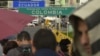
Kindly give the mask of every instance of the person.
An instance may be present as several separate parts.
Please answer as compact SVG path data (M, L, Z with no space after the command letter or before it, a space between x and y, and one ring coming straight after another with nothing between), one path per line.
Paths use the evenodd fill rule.
M31 42L31 38L28 32L27 31L23 31L19 33L17 37L17 42L19 47L15 48L11 50L7 53L7 56L31 56L32 55Z
M1 40L0 39L0 43L3 48L4 46L8 41L8 39L6 38Z
M68 45L72 43L67 39L62 39L59 44L61 48L61 49L63 52L65 56L69 56L70 54L69 55Z
M0 55L4 56L3 50L4 46L8 41L8 39L6 38L1 40L0 41L0 49L1 51L0 52L3 54L0 54Z
M74 43L73 41L74 45L73 44L74 47L73 49L74 51L73 55L74 54L73 56L76 56L74 55L79 56L91 56L91 48L88 34L88 27L85 21L83 20L79 17L75 15L71 15L69 18L69 20L73 27L74 31L74 40L73 38Z
M1 43L0 46L0 56L3 56L3 49Z
M59 43L56 48L56 51L59 56L65 56L61 49L61 46L60 48Z
M39 29L34 36L33 41L33 47L37 48L36 49L36 51L34 55L35 56L58 56L56 52L56 48L57 44L55 36L51 30L47 29Z
M5 56L6 56L9 50L14 49L12 48L17 48L18 47L18 43L17 45L16 41L9 41L4 45L3 52Z

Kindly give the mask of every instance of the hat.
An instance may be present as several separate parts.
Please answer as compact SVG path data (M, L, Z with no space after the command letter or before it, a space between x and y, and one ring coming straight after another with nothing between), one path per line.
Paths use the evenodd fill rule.
M77 9L76 8L76 12L75 10L73 14L74 15L81 18L82 19L86 21L89 27L89 29L91 29L97 25L100 21L100 0L91 0L85 4ZM69 19L72 18L72 14L69 18ZM95 4L96 4L96 5L95 6Z

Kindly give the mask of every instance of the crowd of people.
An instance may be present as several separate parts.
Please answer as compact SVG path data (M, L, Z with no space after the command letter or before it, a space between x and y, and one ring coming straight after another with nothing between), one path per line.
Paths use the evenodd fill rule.
M62 39L60 43L57 43L56 38L52 31L49 29L39 29L35 34L32 40L30 36L30 35L27 31L23 31L18 34L16 40L15 42L15 40L11 40L9 41L8 39L4 39L0 41L0 45L1 43L0 49L3 49L1 50L0 51L0 56L70 56L68 52L69 52L67 46L68 44L69 46L70 42L68 39Z
M74 15L71 15L69 18L69 22L70 22L72 26L74 31L72 32L74 32L73 43L72 43L67 39L63 39L58 43L56 40L56 38L51 29L47 29L43 28L38 30L35 34L31 40L30 34L26 31L23 31L18 34L16 40L17 41L10 41L7 39L0 40L0 56L91 56L92 53L89 39L88 32L88 26L86 22L79 17ZM72 44L72 46L73 46L71 51L69 51L69 45Z
M51 29L47 29L43 28L38 30L35 34L31 40L30 34L26 31L23 31L18 34L16 40L17 41L10 41L7 39L0 40L0 56L91 56L91 49L88 33L88 27L86 22L79 17L74 15L71 15L69 18L71 19L69 20L74 30L74 32L73 43L72 43L67 39L63 39L58 43L56 40L56 38ZM69 51L69 46L70 44L74 44L72 45L73 47L71 51Z

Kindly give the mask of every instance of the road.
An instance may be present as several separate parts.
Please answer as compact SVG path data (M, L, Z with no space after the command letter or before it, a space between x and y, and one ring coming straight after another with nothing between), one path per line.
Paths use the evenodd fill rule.
M26 27L22 30L23 32L23 30L28 32L30 35L32 39L33 37L33 36L41 27L42 26L38 26L34 27ZM17 36L17 34L7 37L9 40L15 40Z
M34 35L41 27L42 29L42 26L40 25L33 27L26 27L21 31L25 30L24 31L30 32L29 33L32 39ZM17 36L17 34L13 36L10 36L11 41L12 40L16 38ZM66 32L67 32L67 29L66 28L62 28L63 31ZM55 33L55 30L54 31ZM62 34L61 33L61 35L62 35Z
M28 31L26 32L30 32L29 33L32 39L34 35L41 27L42 26L36 26L34 27L26 27L22 30Z

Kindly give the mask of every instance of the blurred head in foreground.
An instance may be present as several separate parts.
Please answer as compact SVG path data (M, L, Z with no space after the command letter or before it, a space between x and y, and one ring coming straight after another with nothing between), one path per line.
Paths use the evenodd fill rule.
M72 14L69 18L69 20L72 25L74 29L74 46L75 48L80 54L82 56L82 55L89 56L91 55L91 49L89 41L88 31L88 27L85 21L80 18L80 17L73 15Z

